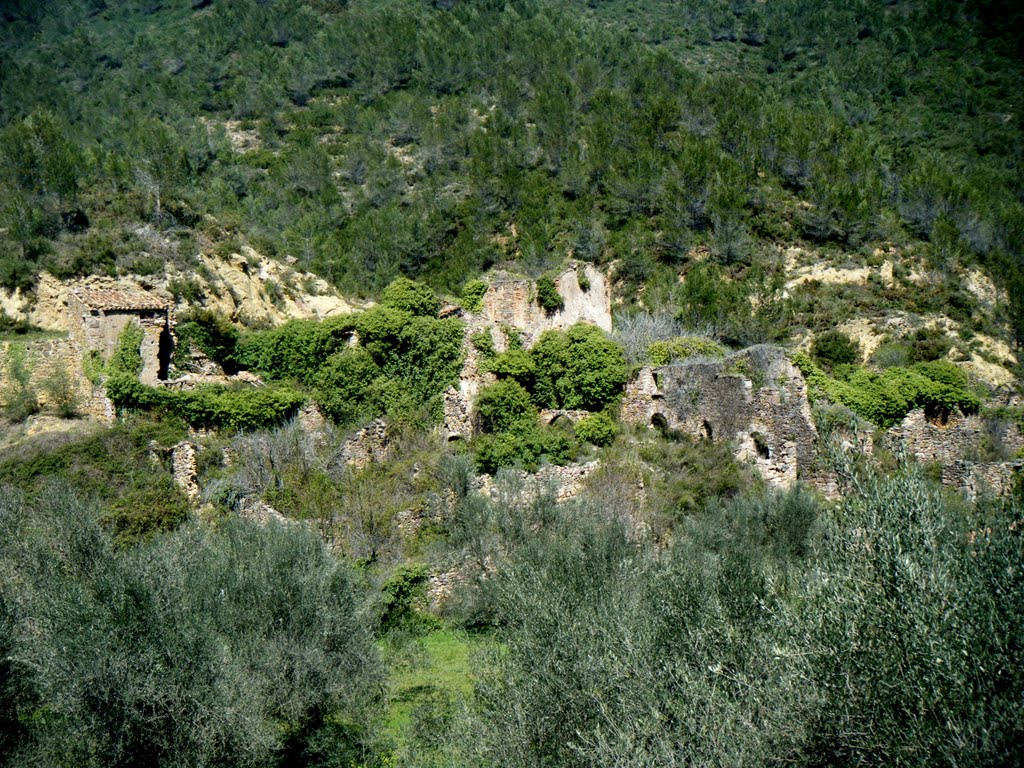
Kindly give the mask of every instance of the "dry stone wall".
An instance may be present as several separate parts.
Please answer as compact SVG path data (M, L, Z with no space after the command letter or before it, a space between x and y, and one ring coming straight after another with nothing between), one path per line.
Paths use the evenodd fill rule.
M966 461L977 461L986 448L993 451L997 442L1001 451L1012 455L1024 449L1024 437L1019 426L1013 423L1000 424L981 415L951 414L945 422L929 420L921 409L909 413L900 424L890 429L887 435L891 444L902 448L922 462L937 462L944 465Z
M16 384L10 376L11 366L17 357L21 359L29 375L29 388L36 394L40 407L54 406L51 394L56 385L64 385L72 396L78 413L95 417L105 422L112 420L113 407L102 388L94 386L85 375L80 348L72 338L57 338L24 342L20 341L0 342L0 406L6 405Z
M955 461L944 466L942 472L942 481L944 486L960 490L970 502L983 495L993 495L998 497L1007 496L1024 477L1024 461L1008 462L983 462Z
M390 452L391 444L386 422L380 418L373 421L345 442L341 451L341 458L343 462L358 469L362 469L370 463L380 462L386 459Z

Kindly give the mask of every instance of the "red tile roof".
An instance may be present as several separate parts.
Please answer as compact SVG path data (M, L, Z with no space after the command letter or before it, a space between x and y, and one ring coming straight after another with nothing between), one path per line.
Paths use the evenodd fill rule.
M90 308L100 310L167 310L171 304L166 300L153 294L139 290L78 288L71 292L77 299Z

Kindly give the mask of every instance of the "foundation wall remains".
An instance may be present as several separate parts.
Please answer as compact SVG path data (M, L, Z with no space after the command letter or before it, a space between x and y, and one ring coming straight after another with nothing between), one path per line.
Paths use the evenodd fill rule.
M981 415L965 415L953 413L943 422L929 420L923 410L916 410L907 415L902 422L887 433L890 443L901 447L922 462L937 462L944 465L966 461L980 461L986 454L1001 453L1011 456L1024 449L1024 435L1016 423L1001 423Z

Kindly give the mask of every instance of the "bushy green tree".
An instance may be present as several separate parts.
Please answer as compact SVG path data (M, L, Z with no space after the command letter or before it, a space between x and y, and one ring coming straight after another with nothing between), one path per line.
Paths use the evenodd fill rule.
M815 336L811 349L811 354L819 362L830 368L836 365L850 364L859 362L861 355L859 345L850 339L848 335L839 331L828 331Z
M538 304L549 314L553 313L564 308L564 300L558 292L554 279L549 276L542 276L536 281L537 299Z
M370 733L367 726L379 707L381 670L352 577L313 535L297 528L264 528L235 520L210 529L192 525L136 549L118 550L95 522L96 511L64 489L49 489L37 500L6 492L0 502L0 556L8 630L5 668L18 678L17 698L12 703L26 728L16 743L5 742L5 763L93 766L236 764L240 765L329 765L366 759Z
M534 381L531 395L539 406L549 408L582 409L596 411L600 410L620 395L629 375L622 349L595 326L579 323L565 331L548 331L542 334L529 353L534 363Z
M316 376L316 401L325 415L339 424L348 424L358 420L360 416L374 412L376 407L368 401L368 392L372 383L380 374L380 368L365 349L351 349L332 355Z
M406 312L414 316L436 317L441 305L440 301L429 286L402 277L395 280L384 289L381 298L381 305L387 307Z
M588 415L575 426L575 434L577 438L597 446L607 446L613 442L618 431L614 421L609 415L603 412Z
M474 404L480 421L480 428L486 432L506 432L520 425L525 421L536 422L537 413L528 393L524 388L514 381L500 381L481 390Z
M197 308L187 311L178 317L175 329L177 343L175 351L175 360L180 364L184 362L187 351L193 346L230 373L237 370L236 351L241 333L229 320L206 309Z

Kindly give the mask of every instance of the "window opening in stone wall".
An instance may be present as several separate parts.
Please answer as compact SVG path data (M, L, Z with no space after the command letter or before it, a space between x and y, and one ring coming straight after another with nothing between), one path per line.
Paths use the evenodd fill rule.
M753 432L751 436L758 454L763 459L767 459L771 458L771 451L766 436L760 432Z
M651 426L656 429L664 435L668 430L668 422L664 415L656 413L651 416Z

